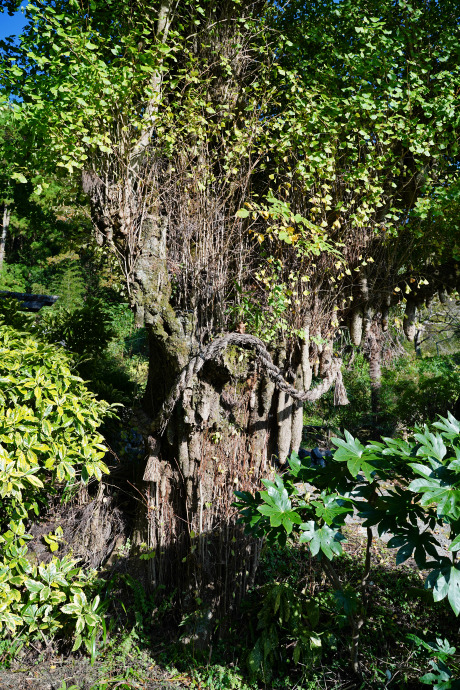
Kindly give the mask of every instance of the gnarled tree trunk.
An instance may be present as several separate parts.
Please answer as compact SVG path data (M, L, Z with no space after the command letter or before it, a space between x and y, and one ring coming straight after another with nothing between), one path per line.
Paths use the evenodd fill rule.
M151 583L175 588L185 609L196 608L198 601L208 622L215 616L219 619L237 605L256 573L260 544L243 535L236 521L236 512L232 506L235 490L254 492L260 488L262 478L272 475L275 463L284 462L291 449L297 450L300 443L302 402L317 399L334 384L340 403L345 403L340 371L341 361L331 357L323 372L323 381L310 391L299 390L287 383L262 342L254 336L233 333L217 338L204 347L184 338L170 370L170 381L184 355L184 342L190 343L187 361L159 411L159 402L166 391L167 369L171 364L170 347L174 348L174 334L158 328L158 324L149 326L153 357L162 358L151 368L145 401L149 412L158 415L151 420L148 438L148 457L143 479L147 497L147 518L144 522L145 533L137 535L156 553L150 561ZM311 383L311 366L304 349L309 341L305 338L296 383ZM284 347L276 360L284 361Z
M136 264L132 294L137 315L147 325L150 353L148 382L144 398L144 410L149 420L144 425L148 460L139 487L147 496L147 514L138 521L136 541L146 543L155 556L149 560L151 584L175 588L185 610L195 608L198 601L208 622L227 614L238 602L255 576L260 544L244 535L236 520L236 511L232 506L235 490L254 491L261 488L261 478L272 475L275 463L284 463L289 453L298 449L301 440L303 401L317 399L333 385L338 389L340 402L344 402L339 361L333 357L331 348L326 346L321 356L321 383L310 391L312 365L310 361L309 319L305 320L304 339L295 351L293 386L285 381L282 372L286 359L286 343L280 345L272 355L257 337L234 332L202 344L194 310L185 314L173 309L167 259L165 223L161 216L150 216L143 230L143 245Z
M337 402L345 402L339 362L332 355L331 317L309 303L289 325L290 335L286 335L286 326L272 329L280 339L269 353L260 339L241 333L226 333L233 323L227 307L238 307L234 285L247 285L265 261L238 212L249 194L254 165L253 150L261 120L257 103L248 121L248 95L260 69L260 54L252 48L252 29L242 29L235 3L217 3L209 8L209 52L204 39L197 41L195 23L188 46L204 70L203 95L222 110L223 101L233 114L227 122L209 118L209 133L199 141L195 132L184 133L181 125L174 157L158 144L158 113L162 106L170 113L168 98L174 99L176 92L163 95L161 69L153 73L149 89L153 95L145 105L142 130L131 132L136 144L125 136L117 149L120 155L94 161L94 169L83 173L83 190L89 195L93 219L100 241L106 243L119 257L138 325L146 325L150 349L148 380L143 403L147 457L136 487L146 495L146 513L142 503L136 527L135 541L148 544L155 556L147 561L152 584L175 588L186 610L201 600L204 613L220 617L236 605L255 574L259 545L242 534L232 507L235 489L253 491L261 488L261 478L271 475L275 463L283 464L292 450L297 450L301 441L303 400L314 400L335 384ZM158 6L157 38L165 41L178 6L166 0ZM249 14L256 16L261 3L244 3ZM323 381L309 392L313 369ZM290 249L299 279L304 269ZM222 163L233 156L235 167L228 172ZM244 129L247 156L241 154L241 134ZM305 337L300 341L295 334L303 327ZM310 326L316 342L310 347ZM206 86L209 75L213 75L212 88ZM310 322L310 311L318 316ZM263 309L271 315L269 303Z

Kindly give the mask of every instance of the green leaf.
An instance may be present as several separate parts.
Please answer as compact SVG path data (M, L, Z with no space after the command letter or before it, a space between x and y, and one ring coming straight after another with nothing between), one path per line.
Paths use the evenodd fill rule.
M339 518L338 522L343 523L346 514L353 514L353 504L336 494L328 495L324 492L321 493L321 500L314 500L310 503L316 507L316 514L319 519L323 519L328 525L332 525Z
M343 550L340 542L344 540L343 535L326 525L320 527L313 521L308 521L310 522L301 524L302 533L299 539L300 543L308 543L312 555L314 556L318 554L320 550L329 560L333 559L334 555L341 555Z
M32 592L36 593L40 592L43 588L44 584L40 582L28 579L24 581L24 583L27 589Z
M366 453L365 447L347 431L345 431L346 440L335 438L331 439L332 443L338 447L334 454L334 460L341 462L347 462L347 466L350 473L354 478L362 471L368 481L372 481L372 474L376 469L369 461L374 458L373 453Z
M32 474L29 474L24 477L29 483L38 488L43 488L44 486L43 482L37 477Z
M251 651L248 657L248 663L249 669L252 674L256 674L262 666L264 658L264 655L261 646L261 642L259 637L254 647Z
M339 608L343 608L344 612L348 616L356 612L358 605L358 597L356 592L352 589L340 590L335 590L333 593L334 598Z
M81 610L81 606L75 603L70 603L60 608L63 613L72 614L79 613Z
M50 597L51 591L50 587L48 586L44 586L40 592L40 601L45 601Z
M275 505L263 505L258 507L257 509L261 514L270 518L270 523L272 527L278 527L282 525L288 533L291 533L294 524L301 524L302 521L298 513L290 509L291 503L288 499L286 503L283 496L281 496ZM268 492L261 492L261 495L266 494L268 500L273 499L273 497L268 496ZM279 495L275 494L275 500ZM286 510L282 509L284 508L289 508Z
M427 578L425 586L433 589L433 596L435 603L447 597L453 611L458 616L460 612L460 570L459 566L451 564L447 559L443 559L443 563L442 567L436 569L431 572Z
M404 562L414 554L417 565L420 569L424 569L427 561L426 555L428 554L435 559L438 557L438 548L441 546L431 532L427 531L420 531L419 526L411 526L397 525L396 529L398 533L389 540L387 544L388 548L398 548L396 559L398 565Z
M452 551L458 551L460 548L460 535L459 533L451 543L449 547L449 550Z
M442 461L446 454L447 450L442 438L439 434L432 434L426 430L424 434L416 433L413 437L421 444L421 448L417 451L417 455L421 456L426 455L433 457L440 461Z
M16 172L11 175L12 179L13 179L23 184L25 184L27 183L27 179L22 173Z
M297 477L303 465L299 457L297 452L293 451L288 458L288 462L291 472L293 476Z
M456 420L454 416L449 412L447 418L439 417L441 421L436 422L432 425L444 432L445 438L451 439L457 439L460 435L460 421Z
M436 503L438 515L450 518L456 520L460 518L460 489L448 484L448 476L442 476L438 477L435 472L432 472L430 477L413 480L408 487L412 492L422 493L421 504L426 507Z
M243 219L248 217L249 216L249 212L246 208L242 208L237 211L236 216Z
M72 650L72 652L77 651L80 647L83 641L81 635L77 634L75 640Z

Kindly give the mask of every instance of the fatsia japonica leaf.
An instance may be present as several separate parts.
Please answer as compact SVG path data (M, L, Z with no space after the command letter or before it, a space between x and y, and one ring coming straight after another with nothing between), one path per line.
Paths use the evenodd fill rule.
M347 431L345 431L345 436L346 440L335 438L331 439L332 443L338 447L334 454L334 460L341 462L346 462L349 471L353 478L356 478L361 471L369 482L372 480L372 473L375 471L376 467L370 463L375 457L373 453L366 454L366 450L364 446Z
M394 456L398 456L402 458L406 458L413 457L414 453L414 446L407 441L402 439L395 439L388 437L384 437L384 442L382 450L382 454L386 456L390 455Z
M442 436L438 434L433 434L428 431L427 427L425 427L425 434L418 433L414 434L414 438L420 443L420 447L417 451L417 456L433 458L437 460L442 461L448 451L444 443Z
M343 551L341 543L345 538L341 533L333 529L327 525L320 526L312 520L299 526L302 531L300 538L300 543L307 543L310 549L311 555L316 556L321 551L330 561L336 556L342 555Z
M421 474L423 477L413 480L408 487L412 491L422 494L420 501L421 505L426 506L436 505L436 508L438 516L448 520L458 520L460 517L460 495L459 476L454 473L449 471L446 467L439 463L435 470L424 466L418 463L411 463L411 466L417 474Z
M289 455L288 459L288 463L290 470L291 474L295 477L297 477L301 471L302 467L305 467L299 457L298 453L294 451Z
M455 451L455 455L456 455L455 459L451 461L447 464L447 468L452 471L454 471L458 473L460 473L460 447L457 446L452 449Z
M256 492L254 496L249 492L234 491L235 495L238 499L233 505L238 509L240 516L240 521L246 525L246 528L249 532L254 531L262 519L262 514L258 512L258 508L261 504L262 500L260 496L260 492Z
M404 562L414 554L414 558L419 568L422 569L426 566L427 560L427 554L436 559L438 556L439 543L430 531L420 531L419 526L399 527L397 525L395 530L396 534L388 541L387 548L399 548L395 559L398 565Z
M440 421L435 422L433 426L442 431L445 438L451 440L460 439L460 423L449 411L446 418L439 416Z
M355 501L355 506L359 512L359 516L364 518L363 526L368 527L377 525L379 535L386 533L395 533L401 528L416 526L420 523L428 523L432 530L436 524L435 514L429 512L415 501L412 492L402 487L396 486L386 494L375 496L372 501Z
M460 681L452 680L452 672L442 661L436 662L431 659L430 663L432 667L433 671L423 675L420 679L420 682L432 686L432 690L460 690Z
M449 547L449 550L454 552L460 550L460 535L459 533L451 543Z
M294 461L295 469L293 475L297 481L301 481L314 486L320 491L325 491L327 494L336 492L344 496L349 492L356 483L350 475L346 464L337 462L333 459L327 462L324 467L318 467L310 466L310 461L302 460L300 466Z
M292 531L294 524L301 524L302 520L296 511L292 509L292 504L287 490L281 477L277 476L274 482L267 480L263 480L264 485L267 487L267 491L260 492L260 496L265 503L257 508L258 512L269 518L271 527L279 527L282 525L289 535Z
M434 651L440 658L444 659L456 653L456 648L451 646L451 645L447 639L437 638L436 637L436 641L427 640L423 640L416 635L410 633L407 637L415 642L419 646L423 647L430 651Z
M339 496L338 494L328 495L324 492L322 492L319 500L312 500L311 503L315 508L315 512L318 519L322 519L327 525L338 524L343 524L347 514L353 514L353 506L352 502Z
M276 476L274 481L267 480L263 480L263 484L267 487L267 491L261 491L260 494L262 499L269 505L283 512L291 509L291 503L287 489L286 489L282 478L278 475Z
M440 566L432 571L427 578L425 587L432 589L434 601L437 602L447 597L450 605L457 617L460 612L460 566L451 564L453 563L445 557L440 560Z

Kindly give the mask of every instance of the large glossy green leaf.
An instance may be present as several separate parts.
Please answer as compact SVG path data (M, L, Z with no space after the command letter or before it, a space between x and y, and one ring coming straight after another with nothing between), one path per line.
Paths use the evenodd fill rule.
M449 411L446 418L440 416L438 421L433 424L433 426L439 429L443 432L444 437L451 440L455 440L460 439L460 423Z
M338 447L334 454L334 460L341 462L346 462L349 471L352 477L356 478L361 471L369 482L371 481L373 473L376 469L376 465L372 464L372 460L376 460L373 452L367 453L365 447L347 431L345 431L346 440L335 438L331 439L332 443Z
M311 503L315 508L317 518L322 519L327 525L338 524L343 524L346 514L353 514L353 504L349 501L336 494L328 495L324 492L321 493L320 500L312 500Z
M302 532L300 538L300 543L308 543L312 556L316 556L321 551L330 561L336 556L340 556L343 552L341 543L344 539L343 535L336 530L332 529L327 525L320 526L313 521L300 525Z
M435 559L438 557L438 550L441 548L439 543L430 531L424 531L417 525L415 526L396 526L395 535L387 543L388 548L398 548L396 559L397 564L403 563L414 554L414 558L419 568L424 569L427 562L427 554Z
M435 602L439 601L447 597L450 605L455 614L458 616L460 612L460 566L454 565L446 558L441 560L441 567L434 569L427 578L425 587L433 589L433 597Z
M425 506L435 505L437 510L438 516L442 516L448 519L456 520L460 518L460 489L449 483L449 477L444 474L444 477L438 477L433 471L430 476L426 476L422 478L413 480L409 485L409 489L414 492L421 493L421 504ZM418 464L413 468L417 470Z

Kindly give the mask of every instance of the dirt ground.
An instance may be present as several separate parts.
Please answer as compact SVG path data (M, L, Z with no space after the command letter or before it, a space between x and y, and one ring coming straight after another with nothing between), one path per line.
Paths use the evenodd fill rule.
M156 665L152 666L145 674L146 678L142 681L124 679L122 669L116 674L105 674L103 667L96 662L92 667L88 659L59 660L33 665L29 667L23 666L10 670L0 670L0 690L77 690L91 690L95 688L102 690L163 690L182 690L188 687L187 679L177 674L173 676Z
M158 665L148 654L135 658L128 653L126 657L126 669L118 663L110 667L97 659L92 667L88 657L68 656L53 657L51 653L47 658L37 654L35 661L29 650L24 658L19 660L8 670L0 668L0 690L117 690L165 690L182 690L190 685L190 678L175 671L169 671Z

